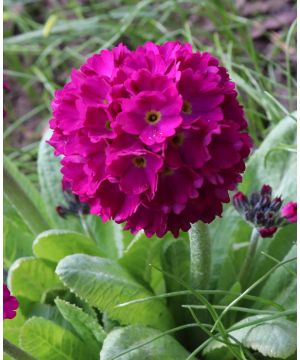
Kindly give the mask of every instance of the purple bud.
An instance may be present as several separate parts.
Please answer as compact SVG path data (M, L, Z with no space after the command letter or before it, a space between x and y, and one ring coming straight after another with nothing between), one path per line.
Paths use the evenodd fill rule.
M257 192L255 192L251 194L250 200L250 204L253 206L255 206L259 202L261 197L259 193Z
M270 185L264 184L261 189L261 195L267 195L271 196L272 192L272 187Z
M261 208L265 208L269 207L271 203L271 199L270 195L266 194L262 195L262 196L260 200L260 203L259 204Z
M274 198L271 202L270 206L270 210L275 211L273 212L277 212L280 209L282 205L282 201L281 197L278 197Z
M259 232L262 238L272 237L275 232L277 231L277 227L275 226L273 226L269 228L263 228L259 229Z
M67 209L62 206L57 206L56 209L57 214L61 217L64 218L66 218L68 211Z
M276 218L275 213L271 211L269 211L265 214L265 218L267 226L270 227L274 225Z
M257 213L256 211L255 218L255 223L256 225L260 225L264 224L265 217L263 212L262 211L258 211Z
M245 219L250 222L254 222L255 215L255 211L254 213L253 209L249 208L245 213Z
M249 204L247 196L241 192L237 192L233 197L233 205L238 212L242 214L244 214L247 209L249 208Z

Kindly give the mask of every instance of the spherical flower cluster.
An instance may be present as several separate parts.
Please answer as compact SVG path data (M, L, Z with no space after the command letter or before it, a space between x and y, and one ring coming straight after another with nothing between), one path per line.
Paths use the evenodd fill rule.
M250 151L251 141L245 131L247 127L243 111L237 100L235 85L230 79L228 73L210 53L193 52L190 45L177 42L168 42L159 46L149 42L133 51L121 44L110 51L104 50L88 59L78 70L73 70L70 81L60 90L56 91L52 105L53 117L50 123L53 133L49 143L55 148L55 155L63 155L62 164L63 180L82 201L89 204L91 213L99 215L105 221L113 219L118 223L126 222L125 228L135 233L143 228L147 236L157 235L161 237L169 230L177 237L180 230L188 231L190 224L199 220L210 222L222 212L222 203L229 201L228 190L234 190L245 168L244 162Z
M283 202L280 196L272 198L272 190L271 186L264 184L259 192L253 192L248 198L243 192L237 192L233 197L233 205L238 212L242 215L242 217L258 230L262 238L272 237L276 232L280 226L284 226L297 221L297 202L289 202L281 209Z
M3 319L13 319L16 315L16 311L19 305L19 304L16 298L10 294L10 292L6 284L3 284Z

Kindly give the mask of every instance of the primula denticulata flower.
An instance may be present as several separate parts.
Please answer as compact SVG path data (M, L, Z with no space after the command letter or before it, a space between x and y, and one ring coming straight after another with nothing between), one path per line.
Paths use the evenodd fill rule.
M159 46L149 42L133 51L121 44L110 51L104 50L88 59L78 70L73 70L70 81L60 90L56 91L52 105L53 117L50 123L53 133L49 143L55 148L55 155L63 155L62 166L63 182L70 185L73 193L79 196L80 201L87 203L92 214L97 214L105 221L112 219L119 223L126 222L125 228L135 233L143 228L147 236L157 235L161 237L169 230L177 237L180 230L187 231L191 224L199 220L208 223L222 214L222 204L230 201L228 191L235 189L245 168L245 161L251 149L251 139L246 132L247 126L242 108L238 102L234 83L230 79L228 73L210 53L193 52L190 45L177 42L168 42Z

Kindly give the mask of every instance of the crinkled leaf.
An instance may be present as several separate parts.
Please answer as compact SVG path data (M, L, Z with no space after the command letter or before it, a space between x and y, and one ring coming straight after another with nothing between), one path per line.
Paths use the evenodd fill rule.
M237 330L231 331L229 333L246 347L259 352L263 355L273 358L287 359L287 358L295 353L296 349L296 325L295 323L285 319L276 319L267 321L254 325L249 325ZM225 346L224 344L215 340L211 340L209 344L205 349L203 353L206 354L210 352L221 348ZM258 320L264 317L264 315L250 316L234 325L234 326L245 324Z
M33 356L40 360L87 360L88 352L84 343L71 332L59 326L48 320L42 318L34 317L26 321L21 330L20 339L20 344L22 348Z
M63 230L50 230L40 234L34 242L33 247L33 251L36 256L43 259L49 260L53 262L57 262L65 257L65 256L78 253L102 256L103 254L100 249L93 244L89 238L82 234L74 232Z
M55 301L57 307L62 315L71 325L76 333L86 345L90 352L97 359L103 342L106 336L106 334L95 318L85 312L80 308L75 305L58 298Z
M153 294L138 282L129 272L116 262L112 260L84 255L71 255L60 261L57 267L56 272L65 285L67 286L80 297L87 301L92 306L94 306L107 313L111 318L119 321L123 324L141 324L150 326L161 329L165 329L172 326L172 319L167 308L162 301L158 300L131 305L127 307L115 307L119 304L135 299L152 296Z
M128 327L116 329L109 333L104 342L100 355L100 360L111 360L116 356L153 338L160 335L160 331L141 326L128 326ZM184 360L190 355L174 338L169 335L165 335L145 345L127 353L121 356L120 359L125 360L139 360L143 359L160 360Z
M55 287L61 283L54 271L55 267L54 265L50 263L43 260L29 257L27 258L22 258L13 263L9 271L8 282L13 293L16 297L20 296L32 301L40 301L44 292L50 288Z
M292 308L296 308L297 296L297 278L296 274L297 268L297 262L293 261L288 263L287 264L276 269L271 275L262 289L260 296L264 298L269 299L277 303L282 305L285 309ZM295 244L290 251L284 259L287 260L293 258L297 256L297 249Z

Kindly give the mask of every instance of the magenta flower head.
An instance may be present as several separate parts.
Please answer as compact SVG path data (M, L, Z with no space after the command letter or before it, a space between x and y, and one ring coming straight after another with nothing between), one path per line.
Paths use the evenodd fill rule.
M193 52L190 45L172 41L159 46L149 42L133 51L121 44L110 51L104 50L88 59L78 70L73 70L70 81L60 90L56 91L52 104L53 116L50 125L54 132L49 142L55 149L55 155L63 155L62 166L63 182L70 184L72 192L83 202L89 205L91 213L99 215L105 221L113 219L118 223L126 222L125 229L130 229L134 233L143 229L148 237L156 234L160 237L170 230L177 237L180 230L187 231L193 223L199 220L208 223L222 214L222 204L230 201L228 191L235 189L245 168L245 161L251 149L251 140L245 131L247 127L243 110L237 100L237 91L225 68L219 65L218 60L208 53Z
M282 209L282 215L288 222L293 223L297 222L297 203L295 202L288 202Z
M16 311L19 306L19 304L16 298L10 294L10 292L6 284L3 284L3 319L13 319L16 315Z
M287 225L289 223L296 222L297 218L297 204L292 202L287 204L281 209L283 201L282 201L281 197L276 197L272 198L272 188L268 185L263 185L260 192L253 192L249 198L241 192L237 192L233 197L233 205L243 218L259 231L260 235L264 238L273 236L277 232L278 227Z

